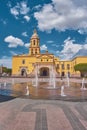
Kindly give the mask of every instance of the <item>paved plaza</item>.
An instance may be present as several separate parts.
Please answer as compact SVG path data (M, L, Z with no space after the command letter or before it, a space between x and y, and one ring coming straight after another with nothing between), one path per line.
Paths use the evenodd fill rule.
M87 102L70 102L55 100L34 100L30 99L14 98L16 99L11 99L11 100L0 103L0 130L87 130Z
M3 95L0 95L0 130L87 130L87 103L86 101L82 102L73 102L57 100L45 100L35 99L37 100L27 98L27 99L20 97L15 98L11 97L7 97ZM2 78L4 79L0 79L0 83L1 81L3 83L8 81L8 83L12 81L13 80L8 78L6 79ZM82 81L78 79L77 82L81 82ZM19 82L22 81L20 78ZM72 79L74 83L75 80ZM16 79L15 79L16 81L18 80ZM27 80L29 80L28 78ZM26 82L26 79L25 80Z

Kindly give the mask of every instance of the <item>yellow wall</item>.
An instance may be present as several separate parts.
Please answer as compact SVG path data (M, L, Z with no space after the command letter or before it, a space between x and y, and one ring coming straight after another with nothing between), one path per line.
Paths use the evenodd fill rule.
M12 60L12 74L15 75L20 75L21 73L21 68L25 67L23 68L27 67L27 68L26 71L27 69L27 74L30 74L34 68L33 65L33 63L37 62L36 61L36 57L26 56L14 56ZM25 60L25 64L21 63L24 61L22 60Z
M74 74L78 75L79 74L80 76L80 72L79 71L75 71L74 68L75 65L81 63L87 63L87 56L79 56L77 57L73 59L72 59L71 63L72 69L72 74Z
M61 75L62 72L64 72L64 74L67 74L69 71L71 75L77 75L81 74L79 72L75 72L74 67L76 64L83 63L87 63L87 57L79 57L72 59L74 60L68 61L61 61L57 58L52 58L45 55L40 57L32 56L26 55L28 56L14 56L12 62L12 74L15 75L20 75L21 73L21 68L26 67L27 67L27 74L33 73L31 72L35 69L34 68L33 64L37 62L38 63L43 63L48 64L46 63L51 63L55 64L56 71ZM67 64L71 65L70 66L70 69L67 69ZM64 64L64 69L62 69L62 64ZM25 60L25 64L22 63L23 60ZM58 67L59 65L59 69Z
M56 61L57 71L61 76L62 71L63 72L65 73L63 74L67 74L68 72L72 73L71 62L72 61L58 61L57 63ZM62 63L64 66L64 70L62 67ZM69 68L67 68L67 65L69 65Z

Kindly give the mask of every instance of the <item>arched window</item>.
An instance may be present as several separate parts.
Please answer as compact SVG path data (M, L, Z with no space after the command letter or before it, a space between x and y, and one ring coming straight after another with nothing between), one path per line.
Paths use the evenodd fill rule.
M35 44L35 39L33 42L34 46Z
M25 64L25 60L22 60L22 64Z

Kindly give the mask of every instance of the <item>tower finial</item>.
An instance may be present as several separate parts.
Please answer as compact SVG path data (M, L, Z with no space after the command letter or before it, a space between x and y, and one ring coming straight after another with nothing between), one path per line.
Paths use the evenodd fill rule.
M36 33L37 35L37 32L35 28L34 30L34 35Z
M36 29L34 29L33 34L31 38L38 38L39 39Z

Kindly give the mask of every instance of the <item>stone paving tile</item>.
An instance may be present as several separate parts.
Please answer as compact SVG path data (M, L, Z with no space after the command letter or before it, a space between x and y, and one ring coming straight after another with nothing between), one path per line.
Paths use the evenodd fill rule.
M70 122L73 129L76 130L86 130L86 129L81 123L78 118L68 107L64 107L63 109L66 116Z
M37 111L36 122L35 126L35 130L48 130L47 122L46 111L47 110L41 109L42 110L38 109Z
M87 116L86 112L87 103L85 102L67 102L55 100L38 100L24 99L16 98L16 99L6 102L0 103L0 130L86 130L87 128L87 120L86 116ZM83 111L83 115L82 113Z
M87 120L83 118L85 117L82 116L82 111L80 114L77 109L73 108L71 108L72 111L76 116L84 127L87 129ZM80 109L81 109L81 108L80 107ZM87 115L86 114L86 116L87 116Z
M85 128L87 130L87 121L83 120L80 120L80 121Z
M27 105L23 108L23 110L22 110L23 112L36 112L36 122L35 122L35 130L48 130L48 128L47 128L47 117L46 117L46 110L45 109L42 109L43 107L42 108L34 107L38 105L38 103L36 105L32 105L32 104ZM42 106L42 105L41 106Z
M26 112L28 113L24 112L21 112L16 116L15 121L14 119L10 125L9 123L6 129L7 130L34 130L35 126L36 113L34 112Z
M84 109L87 113L87 103L85 103L84 108Z
M83 115L82 117L81 113L78 112L76 108L75 110L75 107L70 107L71 111L77 116L79 120L84 120Z
M11 116L11 112L9 111L2 110L2 112L0 109L0 130L6 130L9 124L11 124L14 117L14 111Z
M87 112L84 108L84 106L83 106L79 105L81 106L76 106L76 109L81 115L86 121L87 119Z
M49 130L53 129L51 130L55 129L53 130L64 130L62 129L67 130L72 130L72 128L64 113L61 109L62 108L58 108L60 107L56 105L55 107L53 103L52 105L50 104L37 104L33 106L35 112L35 108L37 111L39 109L37 116L39 115L39 116L36 121L37 122L36 125L36 129L34 130L43 130L41 129L42 127L43 129L44 130L46 130L47 130L46 120L46 115L45 118L45 123L44 125L43 122L44 122L44 118L41 118L41 112L43 113L44 112L43 109L46 109L47 116L47 120L48 128ZM43 127L44 126L46 125L46 128L44 129L42 126L41 124L43 124ZM28 107L27 105L24 110L26 111ZM41 111L40 110L41 108Z
M49 111L48 109L47 114L48 128L50 130L73 130L70 124L70 123L66 117L62 109L60 108L56 108L55 110L55 107Z

